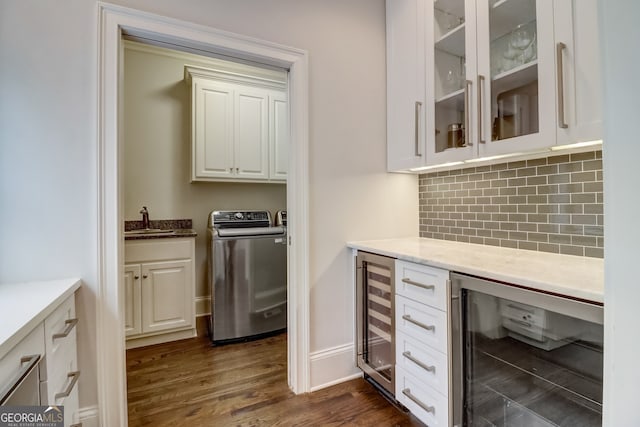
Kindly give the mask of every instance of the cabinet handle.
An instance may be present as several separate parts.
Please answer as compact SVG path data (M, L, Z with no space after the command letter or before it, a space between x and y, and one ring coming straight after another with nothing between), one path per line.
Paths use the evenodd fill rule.
M428 365L412 356L412 355L410 351L406 351L402 353L403 356L427 371L434 373L436 369L435 366Z
M148 275L143 275L143 279L147 279L148 277Z
M465 80L464 99L464 121L465 129L464 133L465 137L465 145L470 146L474 144L470 140L469 135L470 113L469 115L470 103L470 95L471 87L473 82L470 80Z
M416 101L415 104L415 155L416 157L420 157L423 155L420 153L419 146L419 128L420 114L420 110L422 106L422 102Z
M54 395L54 399L56 400L60 398L65 398L69 396L78 380L80 375L80 371L74 371L69 373L68 373L67 377L71 379L70 383L64 391L60 393L58 393Z
M230 167L230 173L233 173L233 167Z
M418 287L429 290L431 290L435 289L435 286L433 285L427 285L417 282L414 281L408 278L404 278L403 277L402 282L405 283Z
M403 319L409 322L426 330L431 331L435 331L435 326L433 325L428 325L419 321L415 320L409 315L403 315L402 318Z
M240 168L236 167L236 173L239 173L239 169Z
M402 393L419 406L427 412L429 412L435 415L435 408L432 406L427 405L419 400L419 399L412 394L409 388L405 388L402 392Z
M137 274L135 277L134 275L134 280L138 280L140 278Z
M66 326L64 330L62 332L51 335L53 340L60 338L64 338L68 336L69 334L77 324L78 323L78 319L76 318L72 318L74 319L69 319L65 320L65 324Z
M486 141L483 137L483 126L482 128L483 120L483 91L485 79L485 76L481 75L478 75L478 100L477 104L478 116L478 142L485 145Z
M563 75L564 71L563 62L563 52L566 48L566 44L559 42L556 46L557 84L558 96L558 126L564 129L568 128L568 124L566 123L564 107L564 80Z
M25 356L20 359L20 363L24 364L15 376L10 384L0 391L0 405L4 405L5 403L20 385L25 378L35 369L36 369L41 358L41 354L36 354L34 355Z

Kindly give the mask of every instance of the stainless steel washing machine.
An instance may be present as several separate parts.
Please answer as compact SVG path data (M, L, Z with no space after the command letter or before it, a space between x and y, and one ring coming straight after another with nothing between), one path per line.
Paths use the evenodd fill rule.
M212 341L216 344L256 338L286 329L287 319L287 249L286 228L282 226L272 226L271 216L268 211L214 211L209 214L208 227L208 278L211 294L211 314L210 334Z

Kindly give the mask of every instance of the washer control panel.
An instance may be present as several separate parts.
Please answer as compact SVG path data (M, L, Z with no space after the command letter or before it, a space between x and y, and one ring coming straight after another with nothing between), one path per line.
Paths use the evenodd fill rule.
M209 227L226 227L267 227L271 226L271 216L269 211L259 211L212 211L209 217Z

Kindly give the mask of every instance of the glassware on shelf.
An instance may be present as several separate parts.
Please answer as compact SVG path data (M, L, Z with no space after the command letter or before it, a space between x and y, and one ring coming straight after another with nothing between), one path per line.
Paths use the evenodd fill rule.
M519 59L515 66L522 65L527 62L525 58L525 52L531 45L534 40L534 33L529 27L529 25L524 25L522 24L517 26L511 34L509 42L509 47L516 51L517 55Z

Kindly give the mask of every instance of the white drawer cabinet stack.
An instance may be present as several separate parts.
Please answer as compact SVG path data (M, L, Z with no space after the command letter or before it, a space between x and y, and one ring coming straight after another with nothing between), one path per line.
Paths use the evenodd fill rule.
M429 426L448 426L449 422L448 390L449 386L448 347L448 328L447 297L449 277L449 271L404 261L397 260L395 269L396 299L395 318L396 332L396 399L405 406L417 417Z
M78 422L79 399L77 382L80 375L77 359L77 349L76 326L78 321L75 311L75 297L72 295L49 316L45 319L44 324L46 368L46 375L41 380L41 396L47 395L47 402L51 405L64 406L65 418L65 426Z

